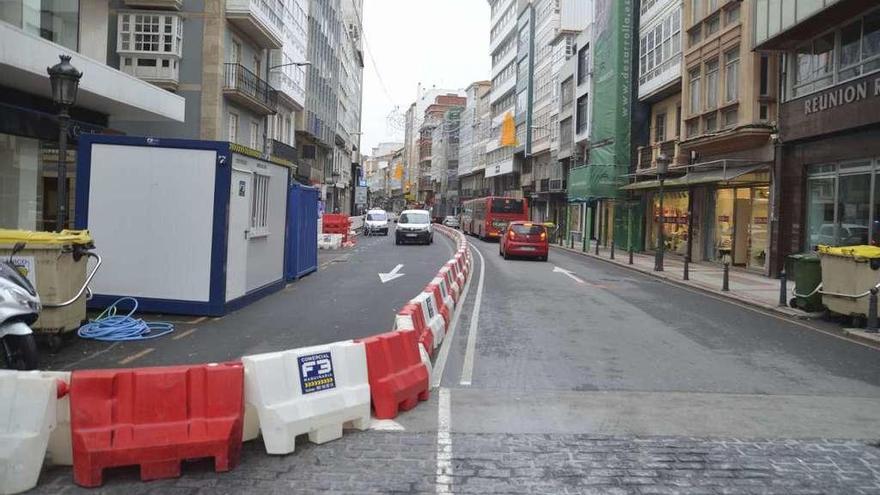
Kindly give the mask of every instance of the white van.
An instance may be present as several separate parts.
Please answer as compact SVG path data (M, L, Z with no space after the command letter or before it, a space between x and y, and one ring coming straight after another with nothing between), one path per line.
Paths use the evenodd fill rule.
M389 234L388 216L385 210L379 209L373 209L367 211L365 218L364 229L364 234L369 236L379 232L386 236Z
M397 245L410 242L425 244L432 244L433 240L433 230L429 211L425 210L405 210L399 216L395 233L395 241Z

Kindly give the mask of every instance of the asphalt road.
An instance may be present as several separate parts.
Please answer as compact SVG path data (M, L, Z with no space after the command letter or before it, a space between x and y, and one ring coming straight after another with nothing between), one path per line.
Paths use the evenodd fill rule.
M393 233L388 236L359 237L356 247L339 251L320 251L322 263L318 271L292 283L282 290L221 318L171 317L177 327L173 334L153 340L112 344L74 338L57 354L43 356L44 369L63 370L105 367L124 367L215 362L234 359L244 355L299 347L368 336L390 330L397 310L423 289L453 252L453 245L446 237L436 234L432 245L395 245ZM382 284L378 274L389 272L401 263L403 276ZM148 320L166 319L160 315L139 315Z
M474 264L466 295L434 364L435 389L429 401L389 422L376 423L370 432L347 432L343 439L323 445L305 444L290 456L266 456L259 441L246 444L241 467L227 474L215 475L206 461L188 465L183 478L145 484L137 481L136 470L124 470L111 475L102 492L157 493L431 493L764 494L880 494L880 352L822 332L821 325L780 318L582 256L553 250L549 262L501 259L496 245L472 239ZM407 277L418 270L393 247L377 239L362 243L363 266L353 276L356 280L373 277L377 267L404 263ZM249 318L259 336L247 351L277 344L281 318L298 312L276 307ZM84 492L70 487L68 468L46 471L37 493ZM447 253L413 248L413 256L434 257L425 279ZM341 325L367 307L349 300ZM381 297L398 305L410 297L401 283L402 294ZM235 319L216 334L234 333L242 323ZM384 322L381 315L362 329L365 335ZM405 281L417 290L427 280ZM345 271L352 261L327 269ZM256 329L269 324L274 330Z

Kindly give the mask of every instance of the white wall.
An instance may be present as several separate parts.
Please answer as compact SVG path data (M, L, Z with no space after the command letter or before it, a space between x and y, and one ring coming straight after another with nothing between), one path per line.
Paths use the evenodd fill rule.
M91 284L95 294L119 295L205 302L209 300L216 151L190 150L96 144L92 148L92 160L90 180L88 226L104 264Z

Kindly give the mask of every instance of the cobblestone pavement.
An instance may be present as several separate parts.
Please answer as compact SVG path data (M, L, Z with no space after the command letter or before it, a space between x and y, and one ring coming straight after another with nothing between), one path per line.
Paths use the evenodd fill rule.
M452 434L452 493L613 494L772 494L815 495L834 494L880 494L880 449L862 442L822 440L753 440L658 437L641 438L586 435L506 434ZM241 465L230 473L214 474L208 461L187 464L180 479L141 483L134 469L111 470L102 489L88 490L72 486L70 468L54 468L45 473L39 488L32 493L117 493L154 495L247 493L416 494L436 492L436 435L432 433L390 432L348 432L343 439L322 445L302 444L292 456L266 456L259 441L245 444Z

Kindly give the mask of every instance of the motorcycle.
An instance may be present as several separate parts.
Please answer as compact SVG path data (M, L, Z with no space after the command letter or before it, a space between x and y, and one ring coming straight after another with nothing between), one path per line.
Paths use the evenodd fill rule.
M39 356L35 336L30 326L37 321L42 307L38 293L34 287L12 262L12 257L26 247L24 243L20 242L15 245L9 258L0 262L0 352L9 368L21 370L37 369L39 365Z

